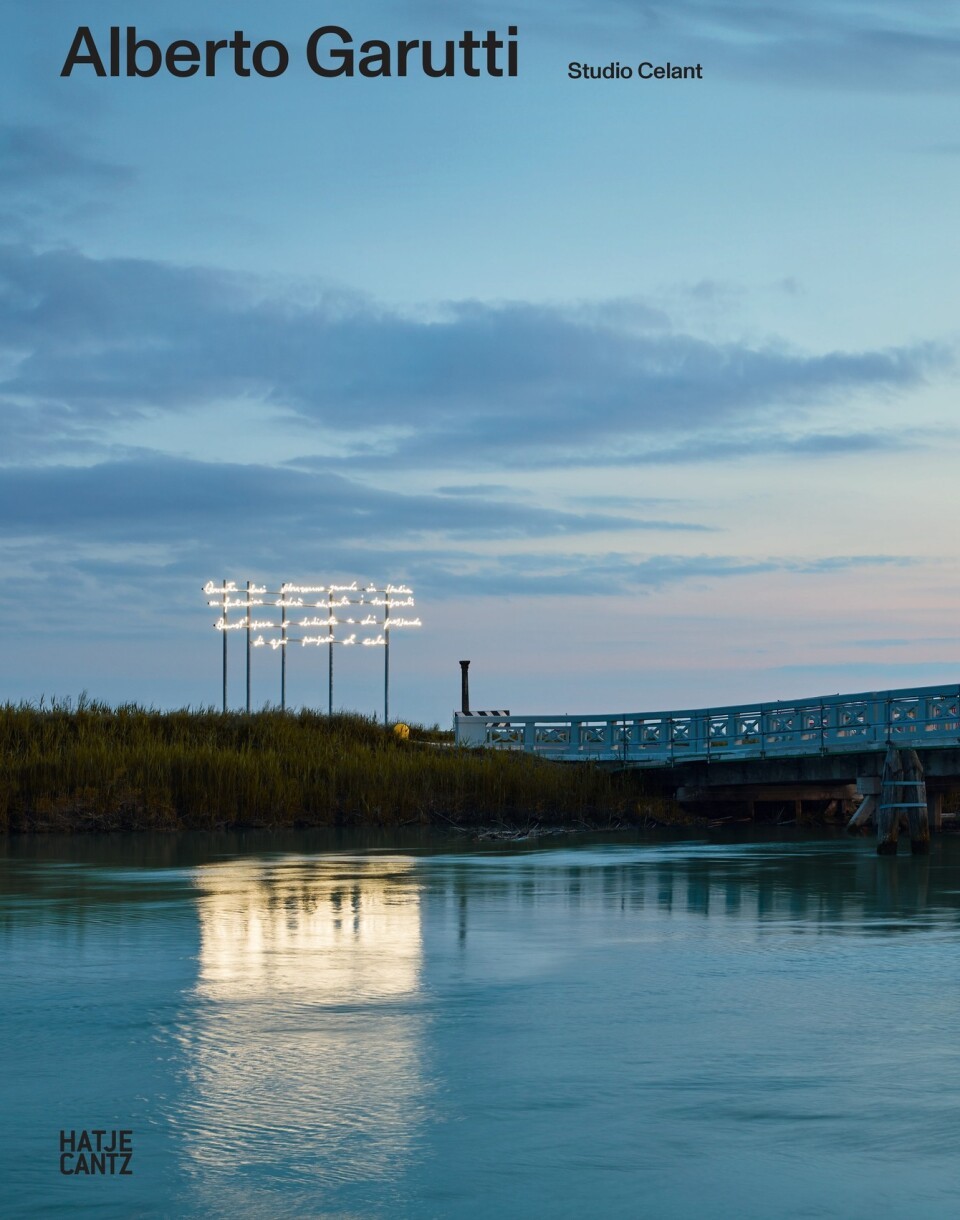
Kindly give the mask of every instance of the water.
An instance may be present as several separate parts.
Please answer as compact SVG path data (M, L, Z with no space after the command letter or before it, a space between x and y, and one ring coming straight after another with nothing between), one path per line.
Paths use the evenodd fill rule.
M221 835L13 840L0 864L0 1138L0 1211L4 1216L485 1217L954 1217L960 1213L958 1098L960 1091L960 839L940 837L930 858L877 859L870 840L775 838L758 841L633 836L471 850L461 841ZM82 1177L59 1174L59 1129L132 1129L132 1176Z

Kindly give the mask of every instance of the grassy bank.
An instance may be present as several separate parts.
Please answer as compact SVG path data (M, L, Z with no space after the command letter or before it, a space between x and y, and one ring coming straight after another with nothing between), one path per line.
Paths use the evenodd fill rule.
M266 711L249 715L191 710L160 712L129 705L115 709L84 702L47 709L26 705L0 707L0 830L25 831L149 829L205 829L241 826L291 826L527 823L539 817L560 823L635 821L639 816L636 778L608 773L589 766L563 766L515 754L460 750L449 743L449 734L413 728L408 740L364 717Z

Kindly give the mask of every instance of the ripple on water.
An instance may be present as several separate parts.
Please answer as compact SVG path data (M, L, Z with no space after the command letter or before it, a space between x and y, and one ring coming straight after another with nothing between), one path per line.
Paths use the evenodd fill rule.
M960 954L959 845L938 839L930 859L877 860L868 841L797 839L750 844L688 839L449 854L341 851L335 854L224 854L190 867L30 861L5 863L0 929L6 984L0 1003L14 1159L7 1181L15 1209L60 1215L78 1199L49 1168L50 1132L61 1123L124 1121L138 1133L138 1172L125 1203L101 1181L84 1196L94 1215L474 1215L827 1216L960 1214L953 1100L960 1086L955 993Z

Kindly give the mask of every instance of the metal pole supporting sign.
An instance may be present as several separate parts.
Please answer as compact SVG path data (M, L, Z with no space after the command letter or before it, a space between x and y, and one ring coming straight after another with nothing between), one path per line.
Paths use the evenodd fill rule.
M412 589L405 585L341 584L317 585L282 583L276 592L247 579L244 596L236 583L225 579L219 585L211 581L203 587L208 605L219 608L220 615L214 626L222 635L222 706L225 713L228 706L228 631L244 630L246 639L245 705L248 715L252 710L252 649L268 646L281 652L280 687L280 707L287 710L287 648L292 645L326 647L328 652L327 701L328 716L333 713L334 646L384 646L384 724L389 723L390 674L390 635L395 629L422 626L420 618L406 618L391 612L415 604ZM246 613L238 621L230 621L230 606L243 607ZM354 617L353 607L365 607L362 617ZM326 633L311 634L310 629L326 626ZM254 605L264 617L253 618ZM301 613L297 619L289 612L294 609Z

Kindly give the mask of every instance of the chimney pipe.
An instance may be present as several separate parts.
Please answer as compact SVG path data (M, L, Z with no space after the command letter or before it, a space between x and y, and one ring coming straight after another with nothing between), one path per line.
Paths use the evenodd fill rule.
M463 715L470 715L469 700L469 683L468 672L470 660L461 660L459 663L461 667L462 674L461 693L461 700L462 706L461 710Z

